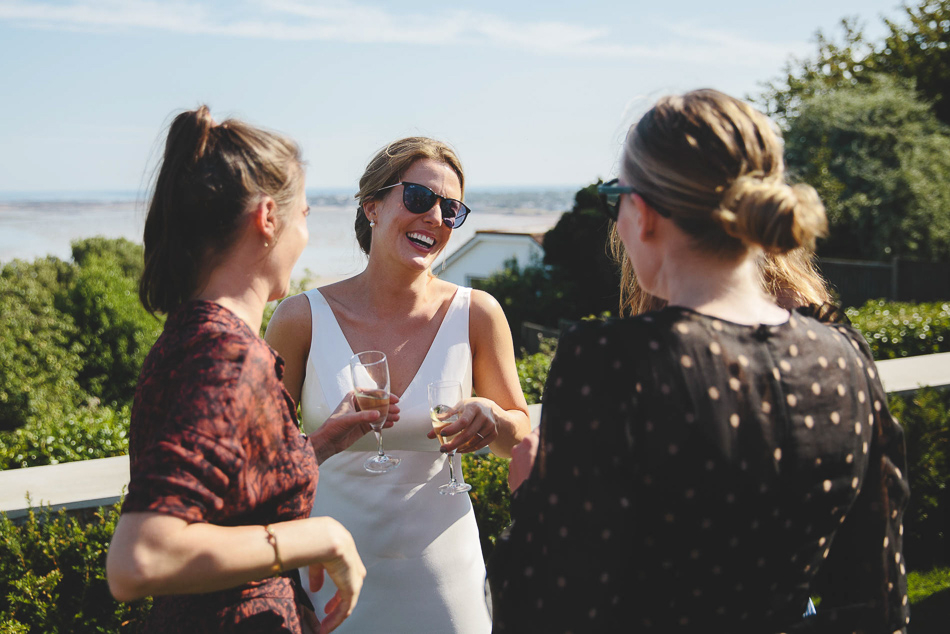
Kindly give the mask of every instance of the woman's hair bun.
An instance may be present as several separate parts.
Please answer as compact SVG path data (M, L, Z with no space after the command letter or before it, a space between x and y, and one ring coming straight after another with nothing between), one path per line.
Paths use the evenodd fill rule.
M765 178L758 174L748 174L739 177L723 192L720 206L714 214L726 233L749 244L761 246L767 253L784 253L802 246L813 249L816 238L826 235L827 223L824 206L814 188L805 184L789 186L779 173Z

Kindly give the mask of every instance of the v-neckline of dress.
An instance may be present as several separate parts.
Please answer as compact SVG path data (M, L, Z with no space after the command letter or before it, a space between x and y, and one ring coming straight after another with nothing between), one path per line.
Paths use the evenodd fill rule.
M434 345L441 335L443 331L443 327L448 319L449 315L456 309L456 303L460 296L461 287L457 287L435 335L430 342L425 355L422 361L416 369L411 379L401 394L395 394L401 400L408 393L415 383L417 378L428 361L429 357ZM328 300L319 288L315 289L327 307L335 325L336 331L340 338L344 347L350 352L350 358L356 354L354 351L341 326L338 318Z

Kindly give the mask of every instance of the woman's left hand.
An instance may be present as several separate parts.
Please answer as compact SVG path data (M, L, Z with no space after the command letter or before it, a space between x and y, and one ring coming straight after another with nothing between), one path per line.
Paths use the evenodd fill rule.
M443 436L454 436L451 441L442 445L441 449L442 453L450 453L453 449L460 453L474 452L491 444L498 436L498 424L492 408L493 403L488 399L475 397L463 400L454 411L459 412L459 419L443 429ZM430 439L436 439L436 434L434 429L427 434Z

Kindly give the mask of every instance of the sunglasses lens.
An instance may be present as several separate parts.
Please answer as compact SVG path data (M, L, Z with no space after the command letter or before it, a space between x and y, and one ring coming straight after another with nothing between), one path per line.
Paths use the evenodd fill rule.
M616 221L619 214L619 204L621 195L618 193L604 193L600 191L600 199L603 211L612 220ZM619 183L619 179L613 179L600 186L605 188L616 187Z
M407 210L413 213L419 214L424 213L431 209L436 197L434 193L428 189L422 186L413 184L404 184L403 202Z
M428 213L439 196L426 187L421 185L410 183L403 183L403 203L407 210L416 214ZM460 201L453 199L440 199L440 209L443 221L448 228L454 228L462 224L470 210Z
M441 202L441 207L443 219L455 218L458 214L461 208L461 203L457 200L446 199Z

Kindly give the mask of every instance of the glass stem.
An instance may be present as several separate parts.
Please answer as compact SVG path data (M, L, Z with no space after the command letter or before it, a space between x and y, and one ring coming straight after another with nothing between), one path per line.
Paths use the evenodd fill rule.
M382 445L381 430L377 430L373 429L377 439L377 452L380 457L384 456Z
M454 449L449 456L450 481L451 484L455 484L457 482L454 473L454 459L456 453Z

